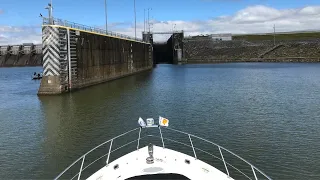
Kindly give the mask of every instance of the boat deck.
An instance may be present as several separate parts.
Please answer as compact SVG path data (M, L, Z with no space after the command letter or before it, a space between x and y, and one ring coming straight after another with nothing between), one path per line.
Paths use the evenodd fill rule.
M89 180L93 180L100 179L98 180L109 179L116 179L123 180L131 178L144 178L136 176L163 174L170 174L183 175L187 179L195 180L196 179L211 179L213 178L219 180L232 180L232 178L210 165L202 161L188 155L169 149L157 146L153 146L153 151L154 163L150 164L146 163L146 158L149 157L148 151L148 147L144 147L140 149L125 155L107 165L88 178ZM163 178L166 176L161 177Z

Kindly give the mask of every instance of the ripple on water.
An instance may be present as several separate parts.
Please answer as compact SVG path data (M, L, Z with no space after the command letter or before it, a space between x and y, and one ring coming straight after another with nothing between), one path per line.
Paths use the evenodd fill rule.
M84 89L71 94L67 94L60 96L38 97L36 93L39 86L39 81L30 81L31 73L41 71L41 67L33 68L0 68L0 134L0 165L0 179L19 179L23 177L31 179L53 178L68 165L92 147L126 130L136 127L138 117L156 117L160 115L170 118L170 126L192 133L211 140L233 151L251 162L274 179L320 179L319 165L320 151L320 64L258 63L237 63L233 64L195 65L174 66L170 65L160 65L151 72L144 73Z

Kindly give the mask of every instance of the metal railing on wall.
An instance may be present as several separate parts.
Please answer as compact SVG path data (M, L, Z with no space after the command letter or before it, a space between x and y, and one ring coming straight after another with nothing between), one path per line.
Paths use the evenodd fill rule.
M111 36L118 37L126 39L138 41L142 42L144 41L140 38L136 38L126 35L110 31L106 31L106 30L94 27L84 25L69 21L56 18L54 18L52 19L52 23L50 23L50 19L45 17L43 17L43 25L56 25L68 27L77 29L82 30L103 34Z

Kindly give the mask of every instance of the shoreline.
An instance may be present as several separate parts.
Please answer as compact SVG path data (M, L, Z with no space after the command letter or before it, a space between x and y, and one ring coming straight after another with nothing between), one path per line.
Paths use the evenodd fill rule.
M206 64L225 63L245 63L249 62L264 63L320 63L320 58L307 58L301 57L297 58L291 57L287 57L289 58L260 58L242 59L226 59L222 60L216 59L208 59L204 60L196 59L186 59L180 62L180 63L185 64Z
M243 59L233 60L219 60L215 59L201 60L198 59L184 60L178 63L181 64L211 64L238 63L320 63L320 58L312 58L314 59L306 58L295 58L297 59L291 58L286 59L288 60L270 59L261 59L257 58L255 59L251 59L247 60ZM0 70L2 68L14 68L21 67L19 68L28 67L42 67L42 65L20 65L16 66L0 66ZM159 63L162 64L168 64L166 63Z

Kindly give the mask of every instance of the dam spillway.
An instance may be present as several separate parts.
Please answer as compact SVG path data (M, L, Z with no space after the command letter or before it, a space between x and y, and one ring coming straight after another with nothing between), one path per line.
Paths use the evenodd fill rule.
M0 67L13 67L20 66L18 67L27 66L41 66L42 64L42 45L40 44L26 43L19 45L1 45L0 48Z

